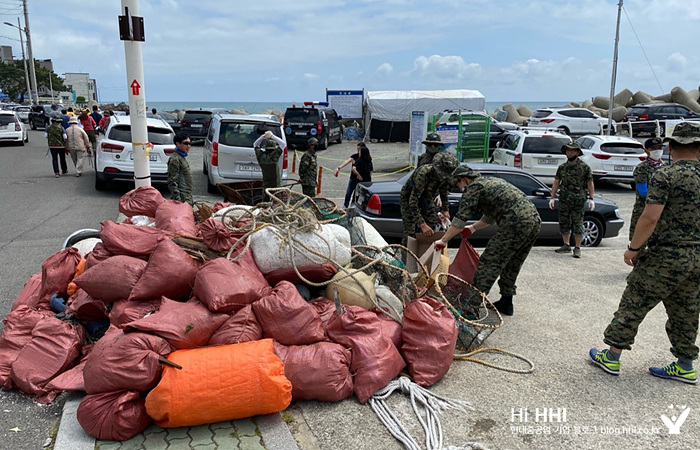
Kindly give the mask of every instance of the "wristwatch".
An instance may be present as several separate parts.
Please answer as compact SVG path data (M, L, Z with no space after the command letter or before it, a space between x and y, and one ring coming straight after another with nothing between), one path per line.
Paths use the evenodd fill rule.
M630 243L628 243L627 248L629 250L635 252L639 252L640 250L640 248L635 248L631 247Z

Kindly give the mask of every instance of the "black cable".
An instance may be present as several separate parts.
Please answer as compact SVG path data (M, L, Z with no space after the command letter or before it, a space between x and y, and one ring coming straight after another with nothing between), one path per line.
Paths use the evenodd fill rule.
M627 13L623 5L623 9L630 25L644 55L646 59L652 73L661 91L661 95L667 93L663 89L653 68L646 53L642 44Z

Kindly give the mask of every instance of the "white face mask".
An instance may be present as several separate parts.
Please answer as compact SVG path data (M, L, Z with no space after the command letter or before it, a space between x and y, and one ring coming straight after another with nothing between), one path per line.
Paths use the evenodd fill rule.
M649 157L654 160L660 160L663 154L663 149L659 149L661 150L653 150L649 152Z

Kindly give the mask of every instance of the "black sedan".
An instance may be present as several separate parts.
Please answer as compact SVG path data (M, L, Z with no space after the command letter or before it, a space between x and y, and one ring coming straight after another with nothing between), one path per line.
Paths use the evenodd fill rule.
M403 233L403 224L399 207L401 187L406 183L412 172L410 172L396 181L358 184L354 196L353 206L359 216L367 220L384 238L400 238ZM551 189L530 174L520 169L499 165L475 163L469 163L470 167L485 176L499 177L512 184L524 192L537 208L543 222L537 243L543 244L561 243L558 222L558 210L549 210L549 200ZM624 223L616 203L599 196L595 200L595 210L585 212L584 221L583 246L590 247L598 246L603 238L617 237ZM475 243L487 240L496 233L497 226L491 226L479 231L469 241ZM456 191L449 194L450 211L451 217L456 214L462 194ZM472 218L469 223L477 221L481 216Z

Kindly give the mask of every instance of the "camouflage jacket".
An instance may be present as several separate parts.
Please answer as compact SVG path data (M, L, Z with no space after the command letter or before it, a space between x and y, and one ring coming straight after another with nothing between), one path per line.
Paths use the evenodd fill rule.
M450 177L442 178L430 163L416 169L402 189L401 193L401 197L408 200L408 209L407 213L411 217L404 217L404 221L411 221L417 224L425 223L424 214L434 210L434 200L439 193L441 199L443 212L448 210L448 196Z
M193 184L191 170L188 162L185 157L181 155L176 151L170 157L168 161L168 177L167 181L168 187L171 193L171 199L192 204L193 200L192 196Z
M648 163L648 159L637 165L633 173L634 183L646 183L648 188L654 173L664 165L655 168ZM641 214L646 202L646 196L641 196L635 187L635 196L636 194L635 203L633 209Z
M267 150L260 147L255 147L255 152L258 163L261 168L264 188L277 187L281 185L281 174L277 166L279 159L282 154L282 150L278 145L275 149Z
M434 157L438 152L432 152L434 153L428 152L426 149L426 152L421 155L418 159L416 167L416 169L424 165L428 164L432 164Z
M559 192L560 190L560 200L564 200L587 197L587 183L593 180L591 169L586 163L577 158L574 162L567 162L559 166L555 175L555 179L560 181Z
M50 147L65 147L66 145L65 140L63 136L64 130L60 122L52 122L50 126L46 129L48 145Z
M650 184L646 202L650 204L664 205L663 211L653 233L647 242L650 247L655 245L664 246L700 245L700 162L694 161L678 161L670 166L665 166L655 172Z
M298 172L302 184L309 186L316 187L317 183L317 156L315 150L308 150L301 156Z
M473 218L477 212L483 215L482 220L488 223L495 223L501 228L513 228L527 224L540 223L539 215L535 206L522 191L506 181L499 178L479 176L470 183L463 192L459 208L452 221L453 225L460 228L467 225L467 221Z

